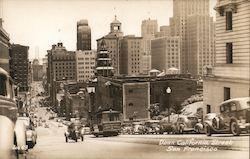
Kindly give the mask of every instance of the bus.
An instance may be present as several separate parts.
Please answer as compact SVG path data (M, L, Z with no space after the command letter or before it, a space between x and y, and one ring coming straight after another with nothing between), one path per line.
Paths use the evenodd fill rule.
M120 113L119 111L115 111L111 109L108 111L101 111L96 113L96 121L94 121L93 128L93 132L91 133L97 137L100 135L102 135L106 137L109 136L118 136L121 131L121 126Z
M18 153L17 142L15 131L15 125L17 117L17 107L15 99L14 90L14 86L13 82L8 74L5 70L0 67L0 151L1 153L0 158L4 158L9 159L16 158L18 157Z

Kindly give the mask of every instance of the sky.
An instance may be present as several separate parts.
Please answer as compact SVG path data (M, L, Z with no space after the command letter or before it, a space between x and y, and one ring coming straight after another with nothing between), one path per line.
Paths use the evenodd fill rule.
M141 21L147 19L156 19L158 22L158 26L169 25L169 18L173 16L173 4L172 0L0 0L0 17L2 17L4 21L3 26L5 30L9 33L11 43L19 44L29 46L29 55L30 59L37 58L43 58L47 54L47 50L50 50L52 45L62 41L67 50L72 51L76 50L76 23L81 19L87 19L90 27L91 27L92 41L92 49L96 49L96 40L109 33L110 29L110 23L114 20L114 16L117 15L117 19L122 23L122 30L125 35L135 34L136 36L140 36L141 32ZM213 8L216 3L216 0L210 0L210 15L213 16L215 15Z

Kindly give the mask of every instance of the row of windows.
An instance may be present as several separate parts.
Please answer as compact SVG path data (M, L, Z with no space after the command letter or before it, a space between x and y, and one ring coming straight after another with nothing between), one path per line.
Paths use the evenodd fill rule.
M75 63L73 62L64 63L66 62L62 63L55 63L55 65L75 65Z
M95 60L95 58L90 58L86 57L88 58L78 58L78 60Z
M83 69L95 69L95 66L89 66L91 67L87 66L86 67L82 66L84 67L78 67L78 70Z
M78 62L78 65L90 65L88 64L92 65L95 65L95 62Z
M78 73L94 73L94 70L86 71L87 70L83 71L79 71Z

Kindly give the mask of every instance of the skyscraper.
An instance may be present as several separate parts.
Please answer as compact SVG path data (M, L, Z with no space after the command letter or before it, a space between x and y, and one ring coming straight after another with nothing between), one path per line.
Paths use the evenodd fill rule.
M194 62L197 65L204 64L196 61L202 60L209 61L206 65L213 65L213 60L214 53L214 49L211 49L213 43L213 27L211 27L212 20L209 16L209 0L173 0L173 18L170 18L170 22L171 34L173 36L180 36L182 41L181 48L181 55L180 53L181 61L181 65L180 69L182 73L192 72L193 75L201 75L202 71L200 69L196 69L196 67L201 68L205 66L194 66ZM188 41L193 38L200 39L198 40ZM195 56L199 58L187 58L192 56ZM198 49L207 50L205 51L201 51ZM202 30L198 29L198 25ZM203 56L203 59L198 57ZM196 31L192 30L196 28ZM202 45L205 44L205 46Z
M142 48L143 53L142 57L143 56L141 63L143 63L144 66L147 66L139 68L142 70L140 72L147 75L151 68L151 59L150 61L151 55L151 40L154 38L158 31L158 25L157 20L151 20L150 18L146 20L144 20L142 21L141 28L142 44L143 48Z
M88 20L84 19L77 22L77 50L83 50L81 51L87 50L91 50L91 30L89 26L88 25Z

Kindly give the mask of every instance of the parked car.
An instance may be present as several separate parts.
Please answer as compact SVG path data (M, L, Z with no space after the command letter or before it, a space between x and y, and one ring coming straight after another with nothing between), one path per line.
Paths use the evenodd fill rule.
M213 117L212 120L208 120L204 121L205 127L205 131L207 135L207 136L211 136L212 134L223 133L231 133L235 136L241 135L240 134L244 131L248 133L250 132L250 102L249 97L241 97L243 98L238 98L230 99L221 103L219 106L220 110L220 113Z
M160 121L158 120L149 120L145 122L145 127L147 135L148 134L159 134L160 130L160 124L159 126Z
M24 152L28 150L28 146L27 148L26 144L27 139L26 134L26 127L23 121L22 120L18 120L17 118L15 126L15 131L17 143L17 147L19 148L19 152L22 153L26 153Z
M28 145L28 148L33 148L35 146L37 138L37 132L35 130L33 123L29 117L18 117L17 119L20 121L22 121L26 127L26 145Z
M90 127L85 127L81 128L83 129L83 134L86 135L90 135L91 134L91 130Z
M133 125L133 132L131 133L136 134L145 134L146 132L145 126L143 122L134 122Z
M167 118L163 118L160 122L160 128L159 133L162 134L166 132L169 134L175 134L177 133L176 122L177 118L174 118L170 119L170 122Z
M44 126L45 128L49 128L49 124L47 123L45 123Z
M64 125L62 123L58 123L58 127L62 127Z
M67 143L69 139L74 140L75 140L75 142L79 141L77 140L81 138L83 142L84 137L83 136L82 134L81 136L81 132L83 131L79 130L79 127L73 123L72 123L68 126L67 130L64 135L65 135L65 140Z
M200 123L198 119L198 117L194 116L190 116L183 115L179 116L176 123L177 131L178 133L183 134L185 132L201 132L201 131L203 128L203 124Z

